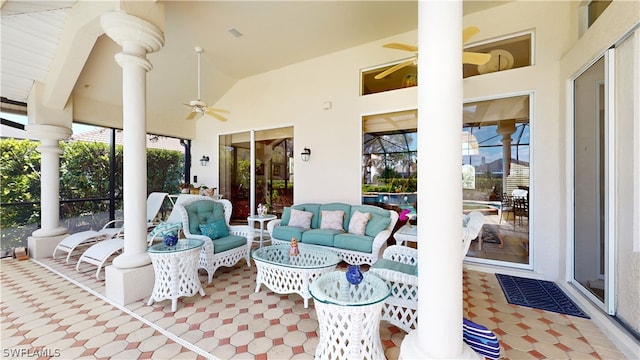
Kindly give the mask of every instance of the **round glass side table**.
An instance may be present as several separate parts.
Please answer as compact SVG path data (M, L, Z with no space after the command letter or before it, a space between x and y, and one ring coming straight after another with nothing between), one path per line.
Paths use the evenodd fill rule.
M315 358L328 359L386 359L380 339L379 329L382 307L391 290L383 280L373 274L365 273L362 282L357 285L352 285L347 281L345 272L334 271L323 274L310 285L309 290L313 298L318 317L320 337L318 346L315 353Z
M198 269L199 257L204 241L197 239L180 239L175 246L168 247L163 243L159 243L152 246L148 249L148 252L153 264L155 275L154 289L147 305L152 305L154 301L161 301L167 299L172 299L172 312L177 311L177 301L179 297L186 296L192 296L199 292L202 297L205 293L200 281L198 273Z

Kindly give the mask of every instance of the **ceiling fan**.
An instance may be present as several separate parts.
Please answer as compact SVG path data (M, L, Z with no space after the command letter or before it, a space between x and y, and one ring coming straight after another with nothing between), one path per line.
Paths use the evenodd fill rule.
M383 45L383 47L400 50L408 51L416 53L415 56L406 61L393 66L378 74L374 78L378 80L383 78L392 73L408 66L417 64L417 57L418 47L400 43L390 43ZM490 54L470 52L463 51L462 62L464 64L468 64L481 65L487 63L491 58ZM468 27L463 30L463 44L470 38L480 31L478 27Z
M208 103L201 101L200 90L200 57L203 50L201 47L197 46L194 48L197 55L198 74L197 79L197 100L192 100L187 104L183 104L191 108L191 112L189 114L186 118L186 120L190 120L194 119L198 115L202 115L206 114L212 116L217 119L221 121L227 121L227 118L218 113L224 113L228 114L230 112L228 110L208 107Z

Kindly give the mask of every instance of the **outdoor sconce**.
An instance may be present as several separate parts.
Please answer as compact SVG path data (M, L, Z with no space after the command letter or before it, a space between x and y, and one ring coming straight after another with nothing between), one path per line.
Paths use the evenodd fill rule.
M311 152L312 151L308 148L304 148L302 153L301 154L302 160L306 162L309 161Z
M203 166L207 166L207 165L209 161L210 160L208 156L203 155L201 159L200 160L201 165Z

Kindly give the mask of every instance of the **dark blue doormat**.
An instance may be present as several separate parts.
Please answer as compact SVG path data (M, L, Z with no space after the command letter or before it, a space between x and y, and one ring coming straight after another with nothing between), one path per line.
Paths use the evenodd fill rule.
M525 306L558 313L590 319L589 318L554 282L518 277L500 274L495 274L507 299L510 304Z

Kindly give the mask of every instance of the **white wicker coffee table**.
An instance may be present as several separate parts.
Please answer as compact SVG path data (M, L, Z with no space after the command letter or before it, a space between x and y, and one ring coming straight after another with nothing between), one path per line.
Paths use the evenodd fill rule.
M177 311L177 299L182 296L192 296L199 292L201 296L205 295L204 289L202 288L198 273L198 269L199 257L204 241L197 239L182 239L174 246L168 247L163 243L158 243L147 249L153 265L155 274L155 279L153 291L147 305L152 305L154 301L161 301L167 299L172 299L172 312Z
M308 288L310 283L324 273L334 270L342 260L338 254L323 248L310 245L299 244L299 255L290 257L289 252L290 245L284 245L266 246L253 251L252 255L257 267L256 287L255 292L259 292L261 284L265 285L271 290L280 294L298 293L304 300L304 307L308 309L308 300L310 296Z
M346 279L345 272L334 271L323 274L311 284L309 289L313 298L319 324L319 340L315 355L316 359L350 359L381 360L386 359L381 343L379 329L382 307L386 298L390 295L390 288L383 280L369 272L364 273L363 281L357 285L350 284Z

